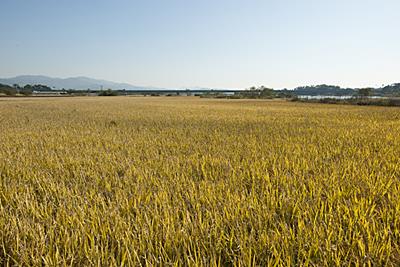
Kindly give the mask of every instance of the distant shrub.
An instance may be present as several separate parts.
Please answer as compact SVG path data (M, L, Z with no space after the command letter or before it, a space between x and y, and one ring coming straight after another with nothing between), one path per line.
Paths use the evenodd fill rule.
M24 95L25 96L32 95L32 90L28 88L23 88L20 90L20 94Z
M388 99L388 105L391 106L400 106L400 98L390 98L392 99Z
M104 91L101 91L99 94L99 96L117 96L118 94L118 92L116 91L110 90L112 89L108 89Z
M14 89L7 90L7 89L3 91L4 94L8 96L12 96L16 95L16 90Z
M2 84L0 84L0 94L4 94L8 96L16 95L17 91L15 88L8 85Z

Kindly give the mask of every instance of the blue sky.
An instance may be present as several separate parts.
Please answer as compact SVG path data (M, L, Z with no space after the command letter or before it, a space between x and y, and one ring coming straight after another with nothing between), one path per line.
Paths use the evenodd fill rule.
M222 88L245 88L254 85L262 85L279 88L325 83L356 87L371 86L400 82L400 0L269 0L260 1L230 0L141 0L0 0L0 77L9 77L24 74L39 74L57 77L84 76L134 84L168 87L191 87L198 86Z

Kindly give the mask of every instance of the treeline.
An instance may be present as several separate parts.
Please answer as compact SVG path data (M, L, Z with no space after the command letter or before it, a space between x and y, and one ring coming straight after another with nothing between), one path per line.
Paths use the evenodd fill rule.
M400 83L394 83L396 84L389 85L376 89L374 89L375 93L375 94L385 96L400 96Z
M285 89L283 90L275 90L271 88L268 88L264 86L258 87L252 87L248 89L240 91L235 92L234 94L230 95L223 93L213 91L200 95L201 97L206 98L219 98L240 99L262 99L285 98L291 98L296 96L293 91Z
M396 97L400 97L400 82L395 84L389 85L379 88L342 88L338 86L322 84L323 85L309 86L304 86L298 87L292 90L285 89L277 90L263 86L257 87L252 87L245 90L237 92L234 96L229 96L229 98L294 98L298 96L352 96L356 97L375 96Z
M291 91L286 89L282 90L275 90L271 88L268 88L264 86L256 87L253 86L247 90L239 92L235 95L246 97L249 98L287 98L292 97L295 95Z
M322 84L323 85L309 86L304 86L298 87L293 90L293 94L296 95L304 95L315 96L319 95L330 96L350 96L355 94L356 93L356 89L346 88L342 88L338 86Z
M400 107L400 83L390 85L381 87L382 88L371 88L349 89L344 90L338 87L331 87L326 90L315 90L315 87L306 88L304 87L299 89L300 92L308 92L303 95L313 96L325 96L321 98L300 98L301 94L290 99L293 101L313 103L336 104L364 105L383 106L393 106ZM350 97L342 98L338 98L334 96L352 96Z
M303 95L316 96L320 95L323 96L360 96L358 95L365 96L379 96L396 97L400 96L400 83L394 83L396 84L388 85L383 87L377 88L370 88L372 87L364 88L342 88L338 86L328 85L323 84L323 85L310 86L306 86L298 87L293 90L293 94L299 96Z
M62 95L79 96L83 96L88 95L94 92L89 89L85 90L63 89L54 89L46 85L38 84L33 85L29 84L22 86L20 86L17 84L12 85L12 86L4 84L0 84L0 95L12 96L16 96L20 95L27 96L38 94L45 95L49 94ZM121 91L108 89L95 94L102 96L112 96L121 95ZM122 89L122 93L125 93L125 90Z
M302 96L370 96L395 97L400 97L400 83L396 83L378 88L342 88L338 86L322 84L323 85L307 86L298 87L292 90L286 89L277 90L263 86L256 87L254 86L244 90L238 91L231 95L211 90L208 93L200 94L202 97L223 98L234 98L238 99L242 98L259 99L282 98L294 98ZM48 93L64 95L93 95L106 96L125 95L132 92L131 91L121 90L113 90L109 89L100 91L87 89L87 90L62 89L60 90L53 89L46 85L38 84L32 85L28 84L23 86L16 84L12 85L0 84L0 95L14 96L15 95L23 95L28 96L34 94ZM181 91L181 92L191 96L190 91Z
M45 85L37 84L39 85L32 85L28 84L24 86L23 87L16 84L12 86L4 84L0 84L0 94L6 95L9 96L14 96L19 94L22 95L32 95L35 91L39 92L40 91L50 91L53 90L49 87Z

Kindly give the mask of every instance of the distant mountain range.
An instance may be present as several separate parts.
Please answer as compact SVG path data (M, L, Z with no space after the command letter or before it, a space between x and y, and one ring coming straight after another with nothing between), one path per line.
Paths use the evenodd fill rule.
M52 88L57 89L67 89L84 90L89 89L93 90L106 89L123 90L121 89L132 90L141 90L162 89L166 88L160 88L139 86L135 86L130 84L124 83L118 83L105 80L96 79L85 77L58 78L39 75L23 75L11 78L0 78L0 83L10 85L17 84L21 86L28 84L39 84L46 85Z
M193 89L212 90L210 89L221 90L218 88L205 88L201 87L179 88L164 88L148 86L139 86L133 85L126 83L118 83L110 81L85 77L56 78L40 75L23 75L10 78L0 78L0 84L12 85L17 84L20 86L24 86L27 84L33 85L38 84L45 85L53 89L64 89L85 90L89 89L94 90L106 89L121 90L125 89L128 90L170 90L168 89L176 90Z

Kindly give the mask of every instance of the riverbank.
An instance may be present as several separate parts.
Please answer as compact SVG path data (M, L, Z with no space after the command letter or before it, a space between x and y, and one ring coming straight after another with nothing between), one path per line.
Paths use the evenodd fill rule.
M303 98L295 97L289 101L298 102L314 103L337 104L361 105L367 106L369 105L376 106L393 106L400 107L400 97L385 97L377 98L367 97L337 98L331 97L325 98Z

